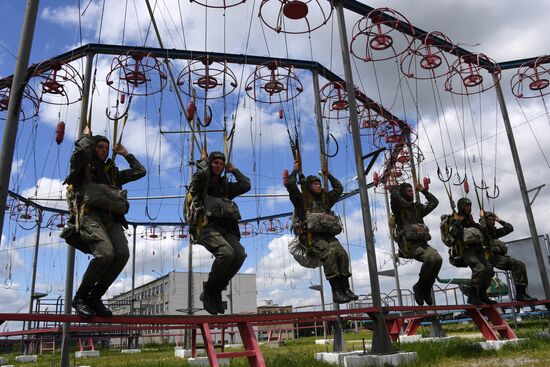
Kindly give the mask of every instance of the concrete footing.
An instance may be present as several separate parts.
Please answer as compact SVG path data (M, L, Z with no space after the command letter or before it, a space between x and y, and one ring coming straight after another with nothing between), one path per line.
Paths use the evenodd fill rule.
M393 366L397 366L402 364L414 362L417 358L416 352L403 352L399 353L385 355L374 355L364 354L346 357L344 360L344 367L356 367L373 366L378 367Z
M416 352L405 352L386 355L377 355L365 354L362 352L350 352L346 353L315 353L315 359L317 360L346 367L355 367L374 366L378 367L391 366L397 366L404 363L410 363L416 360L417 356Z
M192 357L192 351L187 349L183 349L182 347L176 347L175 350L175 357L178 358L188 358ZM203 349L197 349L196 352L196 356L202 356L206 355L205 350Z
M491 341L480 342L480 346L485 350L497 350L501 349L504 345L511 344L516 344L521 341L526 340L522 338L522 339L505 340Z
M75 354L75 358L99 358L100 356L100 351L95 351L97 350L91 351L76 351Z
M327 363L336 364L340 366L345 366L344 362L346 357L352 356L359 355L363 353L362 351L356 351L352 352L323 352L314 354L314 358L319 361L325 362Z
M140 349L123 349L122 348L121 353L126 354L131 354L140 353L143 351Z
M404 343L421 342L438 342L447 341L455 338L454 336L440 337L428 337L424 338L420 335L418 335L404 336L404 335L399 337L399 339L400 343Z
M334 340L332 339L316 339L315 342L315 344L322 345L333 344Z
M422 335L409 335L411 336L404 335L400 335L399 338L399 342L402 343L411 343L419 341L422 339Z
M20 356L16 356L15 359L17 362L28 363L36 363L38 359L38 356L36 355L22 355Z
M243 346L243 344L241 343L237 343L235 344L225 344L225 348L242 348Z
M285 342L283 341L269 341L271 342L266 342L264 345L269 348L278 348L285 345Z
M188 361L189 366L210 366L209 362L208 357L198 357L196 358L189 358ZM220 358L222 359L218 359L219 365L222 366L229 366L231 358Z
M178 358L187 358L191 357L192 353L192 351L190 350L179 348L181 349L176 349L179 347L176 347L175 352L175 357Z

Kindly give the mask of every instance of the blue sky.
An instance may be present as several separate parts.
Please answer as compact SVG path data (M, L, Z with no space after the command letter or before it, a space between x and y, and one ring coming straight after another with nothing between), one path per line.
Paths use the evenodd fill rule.
M465 169L469 176L480 181L483 168L486 181L492 184L495 174L502 194L494 203L498 212L517 226L512 238L526 237L528 232L516 180L493 89L480 96L452 100L442 87L444 81L418 83L402 76L395 60L373 64L353 59L355 84L394 113L412 123L419 132L419 144L426 158L421 167L422 175L431 177L434 192L440 199L441 205L427 221L434 235L433 246L444 253L437 229L439 215L450 210L443 186L437 179L431 144L440 165L445 166L443 155L447 154L448 165L463 169L465 144L472 169ZM261 24L256 16L258 4L249 3L227 10L225 18L220 10L206 11L196 4L182 3L181 19L176 1L158 2L157 19L167 48L176 48L302 59L319 61L339 75L343 75L336 24L333 20L310 36L277 34ZM485 53L498 62L542 55L549 52L544 38L549 29L542 10L530 16L529 21L510 16L517 10L513 1L499 2L499 7L467 2L459 5L433 3L420 11L411 1L393 5L415 25L425 30L440 30L467 49ZM162 93L149 97L135 97L122 141L149 170L148 178L127 185L131 198L182 194L189 178L188 157L188 136L160 134L159 130L176 130L187 125L181 120L174 92L167 87ZM121 43L156 47L158 43L152 32L145 41L149 20L141 2L128 1L127 15L124 23L125 2L107 3L100 33L101 1L93 1L79 21L76 1L41 1L30 63L41 62L80 45L97 41L109 44ZM79 103L69 107L42 105L39 116L20 125L10 188L25 196L60 198L64 190L60 184L65 176L75 136ZM252 179L252 194L285 194L281 179L282 169L291 167L292 161L284 120L279 119L279 104L258 104L237 90L226 98L228 120L237 122L233 163ZM261 235L243 241L249 255L241 271L257 273L258 299L273 299L277 302L298 305L318 303L318 295L306 287L318 281L317 271L300 268L287 251L285 231L277 236ZM548 116L542 100L518 101L511 95L508 81L514 72L504 72L503 83L529 187L550 182L550 168L544 158L550 154L549 134L541 134L548 126ZM1 251L6 254L0 268L0 279L6 283L0 294L13 301L0 306L1 311L13 311L22 306L28 297L34 231L25 230L6 215ZM154 271L187 270L187 242L170 239L171 228L165 227L167 238L162 241L147 241L137 238L137 284L154 279ZM308 72L297 71L305 90L293 103L283 105L287 119L301 126L305 174L319 171L319 151L315 126L311 77ZM56 230L44 229L41 235L37 290L55 295L62 293L65 275L65 245L58 240ZM359 202L355 196L335 208L342 215L345 210L355 283L359 294L370 293ZM0 1L3 34L0 38L0 76L12 75L24 7L24 1ZM330 160L330 169L350 190L356 187L352 144L346 121L329 120L327 129L335 136L339 146L339 154ZM105 107L113 105L117 95L104 83L113 57L102 56L97 59L97 87L92 106L94 132L112 136L112 124L105 118ZM128 218L137 221L178 221L182 209L180 199L133 201ZM390 268L384 197L371 190L369 194L374 222L379 269ZM238 199L244 219L290 211L290 203L284 198L248 198ZM195 271L208 270L212 258L201 247L194 249ZM402 286L409 287L416 277L418 265L408 262L401 265ZM65 140L59 147L53 142L56 122L61 118L68 125ZM128 266L111 291L111 295L129 289L131 273ZM533 208L538 218L547 210L548 195L543 189ZM214 110L213 128L220 128L224 105L219 101L208 103ZM221 135L214 133L208 136L208 150L222 149ZM254 68L229 65L243 83ZM77 255L77 283L87 263L87 256ZM382 278L382 291L389 294L394 287L393 280ZM349 38L358 15L346 13ZM445 276L468 273L447 266L443 270ZM366 135L363 139L363 150L366 154L374 148ZM538 219L539 233L548 233L550 227ZM388 6L384 1L368 2L371 7ZM463 125L467 135L464 141L459 127ZM124 159L117 157L117 165L125 167ZM455 186L455 200L463 193ZM82 72L82 61L72 65ZM49 205L63 206L62 202L48 201ZM373 168L379 171L382 159ZM541 2L540 7L549 7L548 2Z

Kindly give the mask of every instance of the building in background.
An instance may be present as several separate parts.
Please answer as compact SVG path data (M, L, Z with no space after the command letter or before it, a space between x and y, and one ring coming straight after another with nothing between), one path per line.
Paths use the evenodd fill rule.
M278 340L278 341L290 339L294 339L294 332L295 328L294 324L285 324L281 325L263 325L257 327L257 336L258 340ZM259 306L257 308L257 312L259 315L266 314L271 314L292 313L293 309L292 305L284 306L275 305L272 300L266 300L265 305Z
M110 307L115 315L182 315L189 314L188 303L188 272L179 272L173 271L152 281L135 288L133 306L131 291L123 293L109 300ZM257 307L256 274L237 274L232 280L229 287L222 292L222 301L227 314L257 313ZM157 330L142 330L140 337L140 344L155 343L173 343L182 341L185 329ZM209 315L202 307L202 303L199 298L209 274L205 272L193 272L193 292L192 296L193 304L192 315ZM112 340L113 345L124 345L128 341L121 338ZM227 342L235 342L231 333L226 332ZM214 334L214 339L220 338L218 334ZM235 338L240 340L236 331Z

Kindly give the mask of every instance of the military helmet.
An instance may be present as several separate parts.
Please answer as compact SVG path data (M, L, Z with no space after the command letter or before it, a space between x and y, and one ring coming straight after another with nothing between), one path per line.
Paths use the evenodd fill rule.
M106 137L102 135L94 135L92 138L94 145L96 145L100 142L102 141L105 142L110 145L110 142L107 137Z
M487 218L491 217L495 218L496 216L497 215L493 212L487 211L484 212L484 217Z
M318 176L312 175L310 175L306 177L304 182L308 188L315 182L321 182L321 180Z
M412 188L412 185L406 182L404 182L398 185L398 191L401 196L406 197L408 197L407 196L406 192L408 188Z
M457 203L457 208L459 213L465 212L464 211L464 209L466 205L471 205L472 203L470 199L466 198L460 198Z
M216 159L220 159L224 161L225 163L226 159L226 158L223 152L215 151L214 151L210 153L208 159L209 163L210 163Z

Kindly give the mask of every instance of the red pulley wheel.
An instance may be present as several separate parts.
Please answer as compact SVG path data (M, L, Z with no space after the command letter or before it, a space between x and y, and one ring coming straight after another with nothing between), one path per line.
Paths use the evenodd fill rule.
M302 19L306 17L308 13L308 5L302 1L294 0L295 1L290 1L286 3L283 7L283 13L287 18L295 20Z

